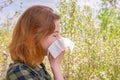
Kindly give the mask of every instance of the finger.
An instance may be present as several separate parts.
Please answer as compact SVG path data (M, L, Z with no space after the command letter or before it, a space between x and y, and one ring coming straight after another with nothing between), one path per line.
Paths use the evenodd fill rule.
M60 59L64 56L65 51L62 51L60 54L60 56L59 54L57 58L61 58Z

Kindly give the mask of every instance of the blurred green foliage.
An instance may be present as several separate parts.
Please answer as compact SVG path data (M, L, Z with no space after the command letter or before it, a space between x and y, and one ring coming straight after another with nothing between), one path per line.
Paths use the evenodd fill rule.
M83 9L78 5L77 6L77 1L79 0L72 0L66 1L68 0L62 0L59 8L61 17L62 33L63 36L71 38L75 43L75 47L73 52L71 53L66 53L63 62L63 71L66 78L66 80L119 80L120 78L120 33L120 21L119 16L120 18L120 12L119 8L115 8L114 6L108 6L111 5L106 3L111 3L112 2L103 0L103 2L100 9L97 14L98 15L94 17L94 13L92 11L91 7L87 5L84 6ZM113 1L115 0L111 0Z

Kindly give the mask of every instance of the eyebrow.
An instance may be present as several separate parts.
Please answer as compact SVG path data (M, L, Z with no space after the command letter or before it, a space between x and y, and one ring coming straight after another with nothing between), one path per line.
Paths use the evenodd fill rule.
M54 31L54 33L59 33L59 31Z

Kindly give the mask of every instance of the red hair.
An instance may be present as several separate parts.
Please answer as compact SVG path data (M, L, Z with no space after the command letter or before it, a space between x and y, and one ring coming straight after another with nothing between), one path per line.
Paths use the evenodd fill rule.
M41 43L44 38L53 33L55 28L55 24L54 22L55 20L59 20L61 18L56 14L54 13L52 9L46 6L42 6L36 5L37 6L33 6L29 8L22 14L17 23L13 32L12 40L9 46L9 49L11 57L14 62L18 61L31 66L35 66L36 65L41 64L44 58L44 57L46 54L42 47L41 48Z

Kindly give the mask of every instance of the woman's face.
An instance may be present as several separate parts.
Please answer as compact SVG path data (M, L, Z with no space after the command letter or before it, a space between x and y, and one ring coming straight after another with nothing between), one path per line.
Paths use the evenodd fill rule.
M60 38L59 34L60 30L60 24L58 19L56 22L55 20L55 29L53 33L43 40L41 44L44 50L47 51L48 47L56 40Z

